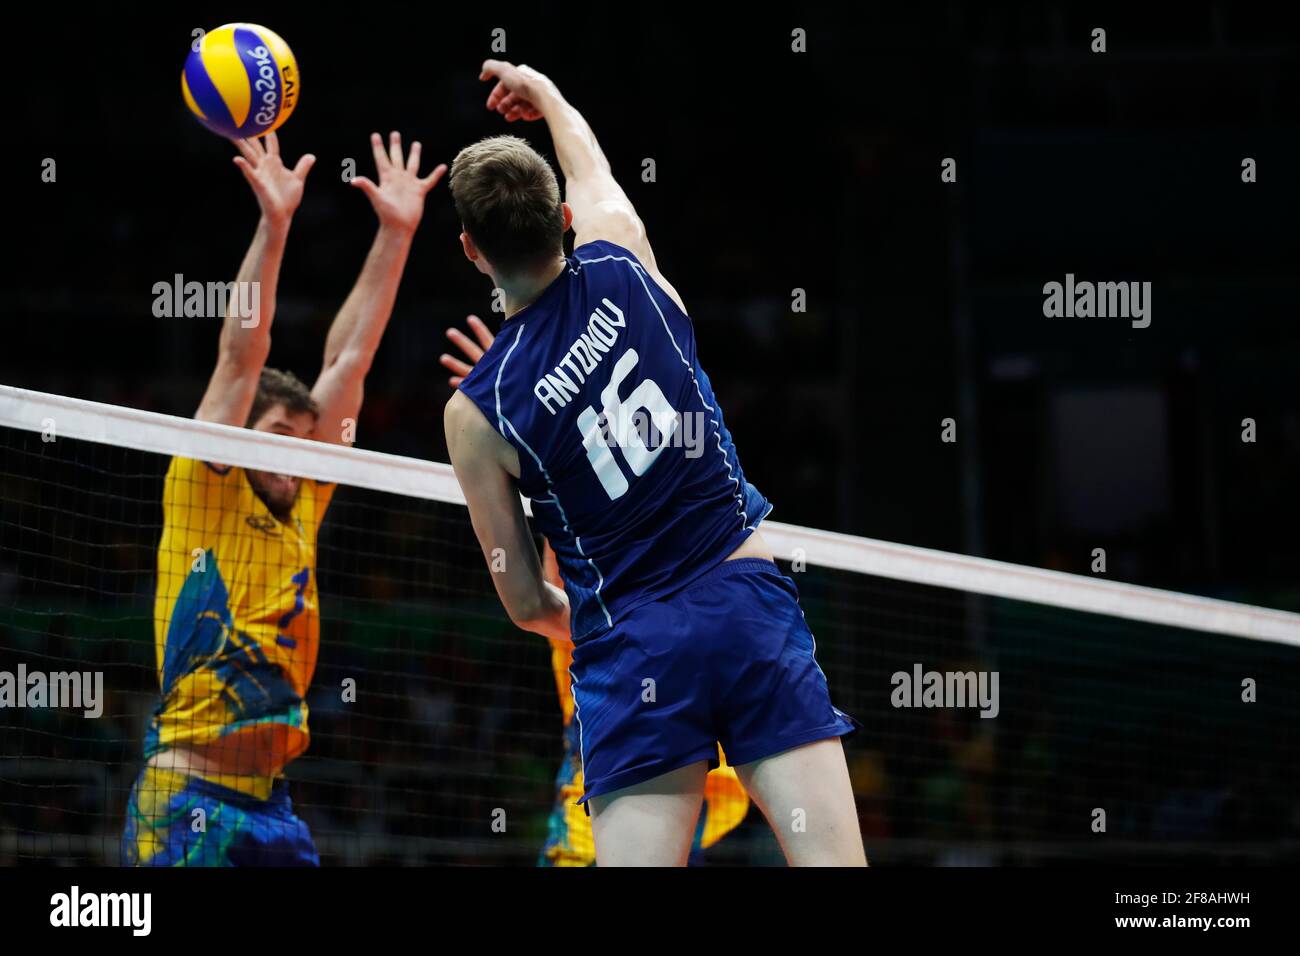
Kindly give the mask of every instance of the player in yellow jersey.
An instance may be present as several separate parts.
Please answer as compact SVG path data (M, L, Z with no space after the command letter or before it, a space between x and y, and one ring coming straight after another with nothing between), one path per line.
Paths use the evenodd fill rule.
M156 652L162 695L145 740L146 765L131 790L123 842L125 861L132 865L317 865L319 860L306 825L292 813L283 771L309 744L306 697L318 654L319 622L315 558L317 534L334 487L314 480L177 457L166 475L155 609ZM260 140L238 141L236 163L254 191L262 214L238 275L236 300L252 309L230 307L221 331L217 364L195 417L201 421L350 445L363 398L363 382L387 325L426 196L447 171L442 164L421 179L419 142L404 157L399 134L370 137L378 181L359 176L351 182L369 198L380 224L361 274L328 331L321 373L310 390L292 374L266 368L278 278L289 228L315 157L305 154L291 170L283 164L274 132Z
M580 800L585 792L578 724L574 719L575 706L570 683L570 670L574 647L572 641L548 638L551 648L551 662L562 714L564 756L556 780L555 800L548 824L547 840L539 855L538 866L577 867L595 865L596 857L590 817ZM712 846L744 820L750 805L749 798L734 769L726 763L725 756L719 748L719 766L710 771L706 778L703 805L691 849L690 861L700 862L702 851ZM440 358L441 363L452 373L449 383L454 389L496 338L480 318L471 314L467 319L474 341L457 328L449 328L445 333L469 361L444 353ZM563 588L553 550L546 544L543 549L543 568L548 581Z

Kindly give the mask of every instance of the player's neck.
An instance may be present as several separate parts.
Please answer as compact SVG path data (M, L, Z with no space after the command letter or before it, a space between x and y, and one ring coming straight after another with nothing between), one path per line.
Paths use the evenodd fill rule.
M561 274L566 266L566 260L562 257L558 257L545 268L524 275L508 277L494 277L496 284L503 292L506 319L511 317L537 300L551 283Z

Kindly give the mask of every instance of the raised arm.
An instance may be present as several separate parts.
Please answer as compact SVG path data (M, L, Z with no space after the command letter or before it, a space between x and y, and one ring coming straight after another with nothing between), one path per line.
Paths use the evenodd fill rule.
M220 336L217 363L195 417L200 420L244 426L252 405L261 371L267 360L279 273L292 216L301 200L306 177L316 158L305 153L291 171L282 164L277 136L273 131L262 140L235 140L240 155L233 158L256 195L261 215L253 238L239 270L235 292L230 297Z
M322 370L311 392L320 410L314 438L328 442L351 444L354 432L347 422L355 423L364 397L364 382L391 315L411 244L423 213L425 196L442 179L447 167L441 164L423 179L418 174L422 145L415 141L404 161L399 133L393 131L386 151L379 133L372 134L371 143L378 174L378 184L365 177L355 177L351 184L366 194L379 218L379 227L359 277L336 316L327 335Z
M565 199L572 212L575 248L592 240L605 240L631 250L663 290L685 311L680 296L659 271L644 226L632 204L616 180L592 130L580 112L567 102L551 80L529 66L488 59L483 65L480 78L497 80L486 105L501 114L507 121L544 119L548 126L565 183Z

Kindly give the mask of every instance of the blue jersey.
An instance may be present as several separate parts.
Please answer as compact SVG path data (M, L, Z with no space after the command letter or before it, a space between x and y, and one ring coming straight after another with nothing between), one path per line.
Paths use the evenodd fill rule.
M699 365L691 321L628 250L600 240L577 248L564 270L535 301L504 321L495 341L459 387L519 452L521 493L531 499L534 526L544 534L557 556L572 610L571 631L575 644L609 630L627 612L678 590L726 559L772 509L768 501L746 480L707 376Z

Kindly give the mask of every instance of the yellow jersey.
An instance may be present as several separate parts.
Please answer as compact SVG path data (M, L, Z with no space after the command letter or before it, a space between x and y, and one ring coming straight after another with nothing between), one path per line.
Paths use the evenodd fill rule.
M175 457L165 479L154 623L157 664L163 698L151 721L145 744L145 758L180 745L206 748L253 770L215 781L266 798L273 781L309 744L306 695L316 664L319 639L319 611L315 568L317 533L335 486L304 478L286 523L275 518L255 493L242 469Z

